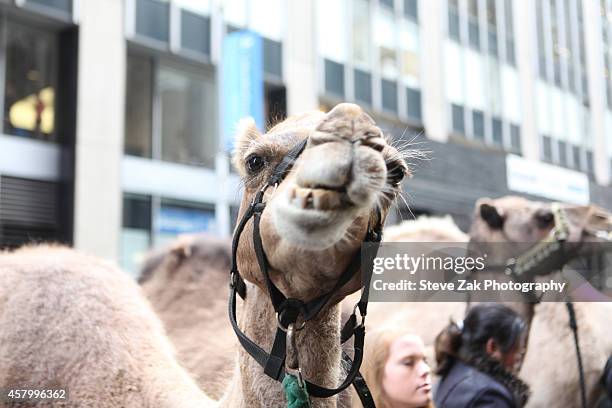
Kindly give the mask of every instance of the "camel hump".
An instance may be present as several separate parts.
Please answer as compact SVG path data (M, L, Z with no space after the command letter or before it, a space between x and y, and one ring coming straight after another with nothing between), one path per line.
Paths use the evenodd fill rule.
M217 273L223 272L227 276L219 277L214 276L210 279L229 279L229 270L231 266L231 243L226 239L221 238L206 234L185 234L180 236L167 247L150 252L144 261L139 279L139 284L144 284L154 276L173 272L184 266L188 267L194 274L201 274L205 269L211 273Z
M397 225L386 227L382 236L386 242L468 242L469 236L459 229L450 215L442 217L421 216L414 220L404 221Z

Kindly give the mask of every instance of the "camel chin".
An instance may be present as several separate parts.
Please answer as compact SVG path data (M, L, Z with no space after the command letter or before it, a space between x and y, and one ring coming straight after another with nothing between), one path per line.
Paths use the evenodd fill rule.
M291 245L308 250L324 250L340 242L347 236L347 231L361 212L367 212L367 208L361 211L359 207L352 205L346 205L345 194L340 192L332 191L324 191L320 196L316 195L318 189L312 189L315 193L315 198L308 203L304 203L304 198L298 197L294 194L295 190L290 188L283 194L279 194L271 203L271 210L273 223L278 234ZM333 206L334 201L344 205L333 208L321 208L326 205ZM316 198L320 198L319 203ZM296 189L305 190L301 188Z

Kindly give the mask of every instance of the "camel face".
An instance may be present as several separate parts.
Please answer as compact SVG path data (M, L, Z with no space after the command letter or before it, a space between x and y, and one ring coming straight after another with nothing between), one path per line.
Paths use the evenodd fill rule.
M521 197L509 196L493 200L486 198L480 200L476 203L470 235L471 239L476 242L503 242L532 243L540 241L548 235L555 224L551 203L538 202L530 201ZM561 207L567 219L569 230L568 240L573 242L586 241L598 241L592 233L596 231L610 231L612 227L612 216L604 210L594 205L583 206L577 205L565 204Z
M261 236L264 248L272 269L271 275L277 285L288 295L313 296L332 286L360 247L371 218L375 221L377 207L385 215L407 172L407 167L399 152L387 143L381 131L364 111L354 104L340 104L328 113L315 112L291 118L277 125L264 135L258 133L252 122L243 123L238 135L237 148L233 161L244 181L245 189L239 217L244 213L256 192L264 186L276 166L295 145L308 138L306 147L282 182L275 188L268 188L264 200L267 204L261 219ZM248 223L241 238L239 249L239 268L246 279L258 284L263 283L252 248L252 223ZM351 287L350 293L359 287L358 278Z
M489 199L480 199L476 204L470 234L472 240L478 242L514 242L527 243L536 242L546 237L554 225L554 217L550 204L539 202L530 201L521 197L509 196L493 200Z

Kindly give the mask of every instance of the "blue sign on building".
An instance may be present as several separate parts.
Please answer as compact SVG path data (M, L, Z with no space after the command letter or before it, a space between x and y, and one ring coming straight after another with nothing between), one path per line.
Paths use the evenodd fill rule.
M174 207L162 207L159 213L157 229L159 233L174 234L205 232L215 232L215 214L211 211L194 210Z
M263 71L263 39L257 34L248 30L231 32L225 37L223 45L222 72L222 84L223 146L228 150L232 149L237 124L241 118L250 116L254 118L258 128L263 131L265 125L264 120L264 94Z

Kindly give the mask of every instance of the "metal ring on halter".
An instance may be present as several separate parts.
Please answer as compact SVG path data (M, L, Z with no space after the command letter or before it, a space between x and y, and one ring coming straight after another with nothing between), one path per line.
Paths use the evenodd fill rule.
M280 318L280 315L277 311L276 315L277 319L277 325L282 331L287 332L288 328L282 325ZM302 330L305 326L306 322L304 321L302 321L300 326L295 327L296 332L297 331Z
M357 328L364 327L365 323L365 315L363 315L360 313L359 315L361 319L361 321L358 325L356 321L355 328ZM356 303L353 309L353 315L357 316L356 311L359 305L359 303Z

